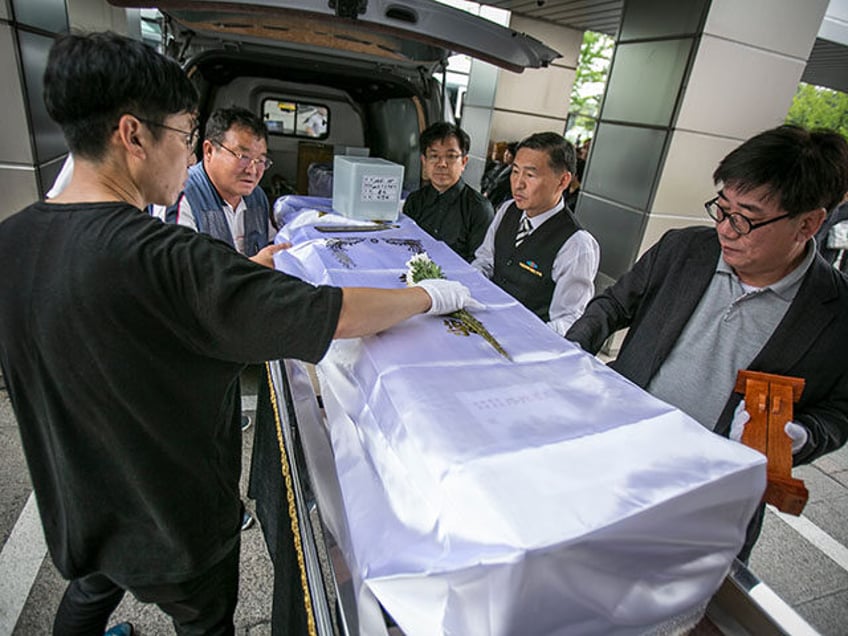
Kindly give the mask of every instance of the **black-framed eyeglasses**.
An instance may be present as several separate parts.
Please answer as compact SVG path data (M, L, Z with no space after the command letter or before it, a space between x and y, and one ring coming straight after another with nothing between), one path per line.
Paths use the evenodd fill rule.
M433 154L425 154L425 159L428 163L437 164L444 162L450 165L460 161L464 155L456 153L449 153L445 155Z
M181 129L166 125L162 123L140 117L131 113L127 113L149 126L157 127L176 132L184 136L184 142L188 150L193 152L196 148L199 138L199 126L197 125L190 131L186 131Z
M225 150L238 160L239 169L245 170L249 165L253 165L255 168L265 170L269 168L273 165L273 161L269 157L252 158L239 152L235 151L216 141L212 142Z
M739 213L729 213L723 208L718 203L720 197L716 197L704 204L706 212L716 223L720 223L727 219L735 232L741 235L746 235L756 229L789 217L791 214L784 214L762 222L754 222L743 214Z

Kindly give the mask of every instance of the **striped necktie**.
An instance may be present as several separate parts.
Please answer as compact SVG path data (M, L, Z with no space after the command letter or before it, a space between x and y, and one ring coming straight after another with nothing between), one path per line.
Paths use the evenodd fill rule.
M531 232L532 226L528 217L524 216L523 215L520 226L515 238L515 247L518 248Z

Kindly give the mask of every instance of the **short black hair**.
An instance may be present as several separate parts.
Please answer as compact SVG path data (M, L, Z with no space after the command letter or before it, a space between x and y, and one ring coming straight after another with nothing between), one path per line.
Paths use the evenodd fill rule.
M178 64L141 42L110 32L61 35L51 47L44 76L44 98L48 114L61 128L72 153L93 160L102 159L109 138L122 115L130 113L142 119L160 123L169 115L196 111L198 98L196 90ZM162 132L157 127L151 127L151 134L157 139Z
M548 153L550 167L556 172L567 172L574 174L576 170L576 152L574 146L560 134L553 132L542 132L533 134L520 141L516 149L515 154L523 148L541 151Z
M421 155L425 154L427 149L434 143L438 141L442 141L450 137L455 137L463 155L469 154L470 146L470 136L458 126L448 122L436 122L425 129L419 136L419 147Z
M835 207L848 189L848 142L838 133L828 130L810 130L794 125L783 125L758 134L746 141L721 160L713 175L714 182L745 193L765 185L783 210L792 216L820 208L828 211Z
M245 128L252 132L256 137L264 140L267 144L268 138L267 129L263 121L254 113L244 108L235 106L231 107L218 109L211 114L205 126L204 139L221 144L228 130L235 126Z

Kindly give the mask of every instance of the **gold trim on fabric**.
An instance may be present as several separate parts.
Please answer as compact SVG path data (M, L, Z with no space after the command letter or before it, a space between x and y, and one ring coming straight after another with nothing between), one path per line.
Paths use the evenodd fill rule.
M291 527L300 575L307 621L308 636L317 636L317 628L313 612L311 596L309 591L307 575L299 525L292 478L288 462L288 457L282 431L282 424L278 408L277 397L270 369L270 364L265 362L266 372L270 393L271 402L274 414L275 424L280 453L281 464L286 490L286 497Z

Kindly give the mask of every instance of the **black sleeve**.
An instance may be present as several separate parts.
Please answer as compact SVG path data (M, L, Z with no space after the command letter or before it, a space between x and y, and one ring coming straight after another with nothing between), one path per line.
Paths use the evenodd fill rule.
M662 239L641 257L630 270L620 277L618 281L592 299L581 317L575 322L565 335L567 339L579 344L586 351L594 355L599 351L608 337L617 331L630 326L641 305L663 243Z
M165 259L158 266L149 268L157 273L155 294L159 297L150 305L162 308L168 328L176 332L186 345L201 355L233 362L254 363L283 358L295 358L314 363L323 357L334 335L341 309L342 289L326 286L315 286L281 272L258 265L238 253L226 244L188 229L160 224L161 231L169 235L157 239L150 258Z
M473 261L475 252L483 241L494 216L494 211L490 202L472 190L474 193L474 200L470 203L468 213L468 221L467 242L464 252L461 256L469 262Z
M806 464L829 452L836 450L844 445L848 439L848 377L843 374L835 390L830 393L828 398L798 412L795 416L795 420L807 428L809 435L807 442L793 458L794 465Z
M414 220L418 218L420 210L420 189L409 194L404 204L403 213Z

